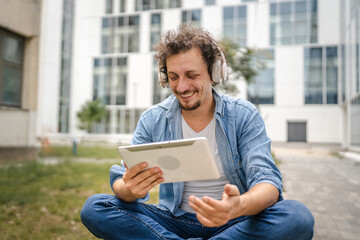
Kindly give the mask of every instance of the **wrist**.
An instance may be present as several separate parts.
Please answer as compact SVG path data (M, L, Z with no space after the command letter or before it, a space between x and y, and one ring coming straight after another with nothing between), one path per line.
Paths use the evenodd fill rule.
M118 180L114 182L113 186L113 190L116 197L126 202L133 202L137 200L137 198L126 188L125 183L123 180L124 179L118 179Z

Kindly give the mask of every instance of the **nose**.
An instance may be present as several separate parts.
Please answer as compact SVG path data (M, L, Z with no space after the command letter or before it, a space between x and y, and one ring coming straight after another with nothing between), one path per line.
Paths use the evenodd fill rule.
M176 89L179 92L183 93L189 90L190 88L190 84L189 79L188 79L185 77L179 77L178 83Z

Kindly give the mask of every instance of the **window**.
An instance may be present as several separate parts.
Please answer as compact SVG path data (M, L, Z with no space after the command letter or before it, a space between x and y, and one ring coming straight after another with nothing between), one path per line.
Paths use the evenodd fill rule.
M305 82L305 104L338 104L338 61L337 46L332 46L330 47L321 47L305 48L305 54L304 52L305 60Z
M205 0L205 5L208 5L206 6L211 5L215 5L216 3L216 1L214 0Z
M306 48L305 51L305 104L323 104L323 79L322 48Z
M119 5L119 12L122 13L126 12L126 0L120 0Z
M245 46L247 41L247 33L246 35L247 27L247 10L246 6L238 6L236 7L224 7L223 12L224 21L223 22L224 37L230 38L232 40L238 42L240 46Z
M102 19L102 53L115 53L138 52L139 50L139 24L140 18L138 14L133 16L107 17Z
M0 28L0 105L14 107L21 107L22 83L23 65L24 45L25 39L18 35L9 32Z
M340 50L341 48L341 66L340 64L341 70L341 90L342 88L341 95L341 102L344 102L346 99L346 66L345 62L346 58L345 50L345 46L346 45L342 44Z
M258 104L274 104L274 50L260 50L257 52L257 56L261 62L265 64L265 69L259 71L259 73L256 77L253 83L249 84L247 89L248 93L248 100L253 103L257 105Z
M65 133L69 133L70 123L70 107L71 83L72 61L73 30L74 12L74 0L63 0L63 13L62 20L63 28L62 26L61 60L60 91L59 98L58 121L58 132Z
M106 0L106 4L105 9L106 14L111 14L113 9L113 0Z
M197 10L188 10L182 11L182 23L186 23L190 24L190 23L196 27L201 27L201 10L199 9L195 9Z
M93 94L93 99L102 99L105 105L126 105L126 96L127 74L127 58L122 58L96 58L94 61L94 71Z
M155 14L151 14L151 24L150 41L150 51L153 51L153 46L157 44L159 40L159 38L161 34L161 14L159 13L153 13Z
M179 8L181 8L182 4L182 0L136 0L135 5L135 11L143 11L160 9Z
M316 43L317 41L318 20L317 13L317 0L300 0L296 1L279 2L270 3L270 45L286 45L297 44Z
M337 47L327 47L326 50L326 103L329 104L337 104L338 100L338 66Z

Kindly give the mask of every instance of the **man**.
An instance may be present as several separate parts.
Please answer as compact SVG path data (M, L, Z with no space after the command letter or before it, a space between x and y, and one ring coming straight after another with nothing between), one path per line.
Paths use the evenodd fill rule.
M208 140L222 177L218 180L160 184L163 180L161 168L153 168L143 171L147 166L146 161L130 169L114 165L110 171L110 182L115 196L101 194L90 197L86 202L81 213L81 218L85 226L97 237L107 239L293 239L312 239L314 221L312 215L304 205L296 201L283 200L281 194L282 190L281 175L271 156L270 141L266 134L264 123L256 108L248 102L240 99L234 99L216 92L212 86L226 79L226 61L221 49L207 31L180 24L178 31L169 31L162 36L156 50L156 58L159 62L160 83L171 88L173 95L161 103L145 111L141 117L133 136L132 144L205 136ZM160 183L159 198L159 206L143 203L149 199L148 192Z

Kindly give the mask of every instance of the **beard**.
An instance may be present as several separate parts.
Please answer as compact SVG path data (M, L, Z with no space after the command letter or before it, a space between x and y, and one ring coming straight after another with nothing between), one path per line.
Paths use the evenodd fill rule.
M182 103L181 100L181 96L179 95L184 94L185 94L190 91L183 92L181 93L175 90L174 93L180 97L178 98L180 105L181 109L189 111L196 110L201 104L200 100L199 100L193 104L191 105L187 105L187 103ZM195 94L199 92L198 90L195 90L194 93Z
M187 106L183 105L180 101L180 105L181 109L189 111L196 110L201 104L200 100L198 101L191 106Z

